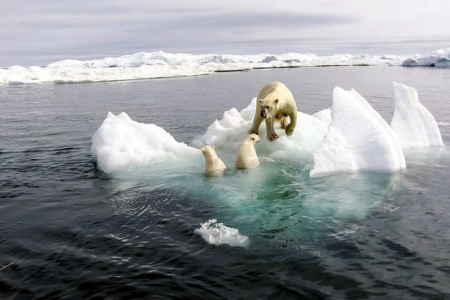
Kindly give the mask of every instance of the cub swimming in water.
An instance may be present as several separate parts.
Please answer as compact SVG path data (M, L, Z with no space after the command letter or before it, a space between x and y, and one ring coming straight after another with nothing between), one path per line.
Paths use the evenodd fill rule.
M215 151L215 146L205 146L201 148L201 150L205 158L205 174L208 175L217 175L223 172L226 168L226 167L222 160L220 159Z
M246 169L255 168L259 166L259 161L254 145L260 141L260 137L255 134L249 134L245 139L239 147L237 154L235 165L236 169Z

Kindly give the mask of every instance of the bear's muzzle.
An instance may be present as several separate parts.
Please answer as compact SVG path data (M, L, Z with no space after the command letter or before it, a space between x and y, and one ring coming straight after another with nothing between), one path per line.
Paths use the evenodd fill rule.
M265 110L266 109L262 109L260 115L262 118L266 118L267 116Z

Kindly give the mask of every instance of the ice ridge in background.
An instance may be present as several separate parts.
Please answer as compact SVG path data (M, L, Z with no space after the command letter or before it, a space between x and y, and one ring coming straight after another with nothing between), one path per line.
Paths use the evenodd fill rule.
M425 55L421 55L417 54L404 60L401 65L410 67L415 66L421 66L442 67L446 68L450 67L450 48L446 48L437 50Z
M200 228L196 229L194 232L202 236L203 239L208 243L214 245L218 245L227 244L231 246L240 247L247 247L250 243L250 242L247 236L239 234L239 232L237 229L225 226L223 223L218 223L216 219L212 219L202 224Z
M8 68L0 69L0 84L23 84L48 82L57 83L70 83L112 81L195 76L206 75L215 72L243 71L253 69L332 66L361 66L384 65L429 66L450 67L450 48L438 50L423 56L418 54L411 57L392 55L359 55L339 54L328 56L318 56L314 54L287 53L279 55L264 54L252 55L226 55L214 54L196 55L179 53L175 54L160 51L147 53L143 52L114 58L110 57L102 59L86 61L73 60L69 59L56 62L43 67L37 66L24 67L20 66L13 66Z

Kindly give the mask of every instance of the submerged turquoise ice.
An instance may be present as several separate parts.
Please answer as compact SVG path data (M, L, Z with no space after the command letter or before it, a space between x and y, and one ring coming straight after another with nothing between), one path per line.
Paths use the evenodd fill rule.
M209 177L204 175L201 168L189 169L184 167L161 170L142 169L126 175L121 180L136 182L143 185L157 189L168 189L180 196L189 197L191 207L208 207L208 213L198 220L199 224L211 219L216 219L227 226L238 229L241 234L249 237L250 247L272 246L277 247L281 245L297 248L314 248L317 241L332 236L346 235L349 230L354 233L354 225L365 218L372 208L386 206L385 212L389 214L396 207L386 203L386 199L391 199L397 191L405 188L404 175L402 171L393 174L385 173L371 173L341 174L313 179L309 175L311 160L306 158L295 162L288 160L273 160L263 159L259 168L250 170L238 171L232 168L224 172L223 176ZM450 163L450 157L446 150L428 149L408 154L408 163L428 165L435 163L441 164Z

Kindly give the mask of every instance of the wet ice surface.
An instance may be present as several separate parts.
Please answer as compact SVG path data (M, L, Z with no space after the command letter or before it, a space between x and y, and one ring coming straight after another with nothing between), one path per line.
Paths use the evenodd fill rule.
M136 171L113 178L98 172L91 159L91 138L110 111L116 115L123 111L139 123L154 123L173 135L175 141L188 143L205 133L209 125L231 108L244 109L263 85L274 80L284 82L292 91L302 112L312 114L332 105L331 93L336 85L348 90L355 88L385 120L391 120L395 105L392 82L402 82L417 89L422 103L434 115L446 144L450 139L449 114L448 101L448 69L368 68L340 68L316 68L263 70L185 79L69 85L3 86L0 90L2 134L0 172L1 185L0 222L1 231L0 266L14 264L0 272L0 292L5 296L56 298L136 298L150 296L208 298L250 297L307 298L348 298L377 297L421 299L448 295L450 285L448 263L450 204L448 183L450 159L447 148L404 150L407 169L394 174L348 174L318 178L310 178L311 158L299 156L295 163L285 158L266 157L257 169L237 172L230 168L222 176L211 178L203 176L203 160L199 167ZM212 218L251 240L247 247L231 247L227 245L209 245L195 230ZM228 164L235 158L225 151L217 154Z

